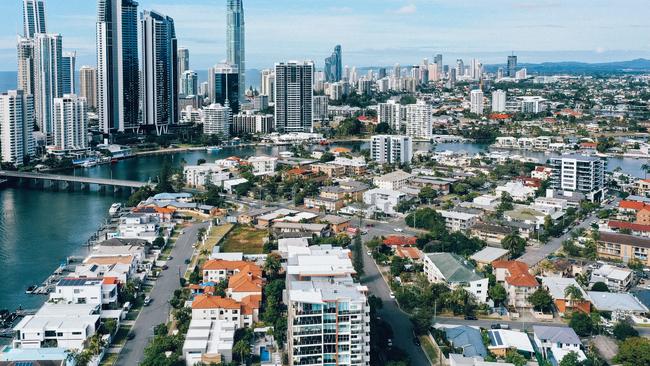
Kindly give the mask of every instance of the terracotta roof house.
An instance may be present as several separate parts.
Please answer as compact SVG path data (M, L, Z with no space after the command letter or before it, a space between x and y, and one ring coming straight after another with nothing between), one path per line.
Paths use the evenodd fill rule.
M539 284L534 276L530 274L528 264L517 261L506 261L500 260L492 262L492 266L495 272L497 282L502 284L508 293L508 304L516 308L526 308L530 307L528 297L539 288Z

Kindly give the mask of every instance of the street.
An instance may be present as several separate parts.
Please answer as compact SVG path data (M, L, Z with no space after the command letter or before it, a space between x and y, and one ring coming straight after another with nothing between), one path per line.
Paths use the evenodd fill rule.
M193 250L192 246L196 241L199 228L208 226L208 223L198 223L184 229L184 233L178 238L170 254L174 258L167 262L169 269L162 272L149 295L153 302L147 307L143 307L131 331L136 335L132 340L127 341L118 357L116 365L121 366L132 366L137 365L142 361L145 348L153 335L153 327L159 324L167 322L169 314L171 308L168 301L176 289L180 287L179 274L183 275L187 268L184 260L191 257Z
M412 325L408 315L399 308L395 300L390 298L390 290L380 273L373 259L363 249L364 263L364 275L361 282L369 288L369 294L380 298L383 302L383 308L378 313L384 321L391 325L393 332L393 344L405 351L410 357L413 366L430 365L426 356L421 348L413 343L413 334ZM394 222L385 223L376 221L366 220L363 221L372 223L374 227L367 228L369 232L364 237L365 242L376 236L385 236L393 234L413 235L412 230L404 228L404 233L398 233L392 230L396 227L404 227L404 225L398 225Z

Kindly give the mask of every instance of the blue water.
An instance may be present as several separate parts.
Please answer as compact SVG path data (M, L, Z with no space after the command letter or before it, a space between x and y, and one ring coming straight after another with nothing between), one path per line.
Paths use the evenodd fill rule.
M261 346L260 349L260 361L265 362L270 361L271 357L270 352L263 346Z

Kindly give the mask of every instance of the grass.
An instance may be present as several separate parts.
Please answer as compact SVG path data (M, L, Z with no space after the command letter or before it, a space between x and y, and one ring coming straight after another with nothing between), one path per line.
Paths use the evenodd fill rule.
M259 230L245 226L236 226L226 238L221 249L222 252L241 252L245 254L262 254L263 250L264 240L268 235L267 231L263 230Z
M125 344L127 339L126 339L129 332L131 328L131 326L127 326L124 325L120 326L113 339L113 345L121 345Z
M118 355L117 353L110 353L105 356L100 364L100 366L112 366L117 361Z
M136 320L137 317L140 311L140 309L136 309L128 312L125 318L125 320Z
M432 343L428 336L419 336L420 341L422 346L422 348L429 358L429 360L435 363L438 357L438 353Z

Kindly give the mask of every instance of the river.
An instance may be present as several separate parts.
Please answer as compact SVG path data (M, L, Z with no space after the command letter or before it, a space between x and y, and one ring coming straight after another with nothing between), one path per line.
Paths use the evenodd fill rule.
M0 263L4 276L0 284L0 308L16 309L19 305L25 308L36 308L45 300L45 296L27 295L23 292L29 285L41 283L67 256L78 254L82 255L88 250L82 246L107 216L107 211L111 203L125 197L95 192L57 192L32 189L0 188ZM147 155L121 161L114 165L103 165L85 169L81 168L71 170L66 174L144 181L156 178L165 159L177 167L183 162L194 165L200 158L209 161L232 156L274 155L288 147L252 147L226 148L217 153L210 153L200 150L169 154ZM623 158L609 158L608 170L612 170L619 166L626 172L641 177L645 176L640 166L647 160ZM487 151L487 146L483 145L461 143L437 144L435 150L467 151L472 154ZM357 151L368 146L368 142L348 142L336 144ZM544 153L526 152L512 152L517 154L535 157L545 162ZM429 149L431 144L416 143L415 149Z

